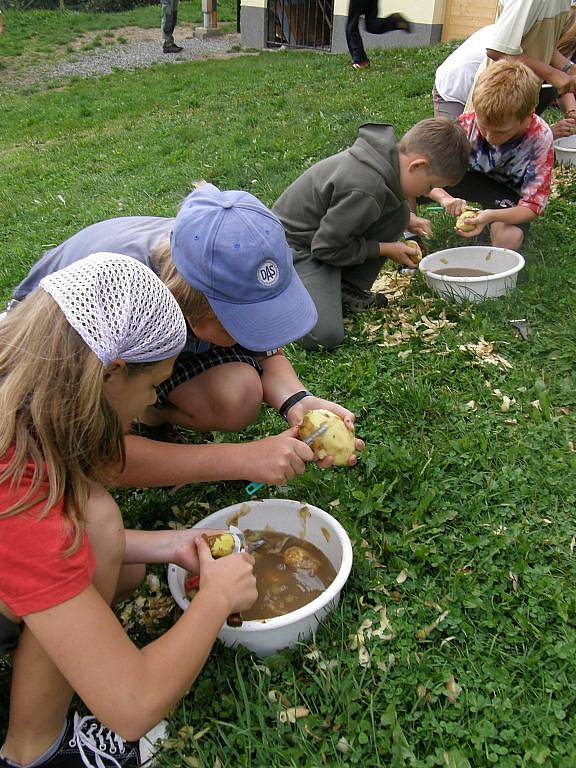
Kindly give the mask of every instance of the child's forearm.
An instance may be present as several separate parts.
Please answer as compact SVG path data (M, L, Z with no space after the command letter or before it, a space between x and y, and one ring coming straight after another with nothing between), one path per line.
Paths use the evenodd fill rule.
M517 206L501 209L487 209L481 212L484 223L488 223L501 222L512 225L526 224L531 222L538 216L531 209L525 206Z
M523 54L512 56L493 49L487 49L487 56L491 59L496 61L502 58L510 58L519 61L527 66L541 79L551 84L562 93L574 90L573 77L565 73L561 70L542 61Z
M557 100L564 115L572 118L576 117L576 98L573 93L569 93L562 96Z
M434 188L428 193L428 197L441 205L444 205L450 202L454 199L448 192L442 188Z
M134 723L136 731L134 735L144 733L164 716L187 692L201 671L210 653L218 632L226 620L229 612L226 601L218 595L205 593L201 589L183 615L170 630L158 639L141 650L142 676L142 684L140 692L136 691L140 704L139 709L144 716L139 723ZM178 659L177 665L173 662Z
M160 487L193 483L246 479L246 444L222 443L218 444L192 445L171 444L155 441L135 435L129 435L125 437L126 453L126 466L116 484L125 487Z
M203 534L214 534L220 532L214 529L194 529L190 528L185 530L163 530L157 531L125 530L126 543L123 564L141 563L148 564L173 562L187 568L188 560L196 559L193 539Z
M308 389L299 379L291 363L284 354L279 353L268 357L260 361L263 369L262 382L264 402L277 410L289 397L297 392Z
M574 75L576 71L576 68L571 60L563 54L557 49L555 49L550 62L550 66L557 69L561 70L569 75Z

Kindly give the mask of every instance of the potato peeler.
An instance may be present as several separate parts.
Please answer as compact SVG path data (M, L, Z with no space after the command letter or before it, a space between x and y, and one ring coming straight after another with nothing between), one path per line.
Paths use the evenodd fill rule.
M236 536L241 543L241 551L245 551L250 553L254 551L260 547L265 543L264 539L259 539L255 541L251 542L247 542L244 532L236 526L232 525L229 525L229 531Z
M245 551L250 553L261 547L265 542L264 538L251 542L247 542L245 535L237 526L230 525L229 530L241 544L241 551ZM227 625L231 627L238 627L242 626L243 620L241 614L235 613L227 617Z
M328 427L328 423L323 423L306 438L302 441L309 446L313 443L315 439L322 435L327 431ZM262 482L252 482L245 486L245 490L248 495L252 495L266 484Z

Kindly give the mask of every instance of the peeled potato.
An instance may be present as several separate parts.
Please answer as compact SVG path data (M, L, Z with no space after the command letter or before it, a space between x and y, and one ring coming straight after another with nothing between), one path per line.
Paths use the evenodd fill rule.
M458 218L456 222L456 228L462 231L467 232L471 231L475 229L475 225L468 223L467 220L476 216L478 212L475 210L466 207Z
M318 561L310 555L311 554L301 547L293 545L287 548L282 556L284 563L286 566L295 570L307 570L315 572L319 565Z
M235 537L230 533L222 533L224 534L210 535L202 535L208 544L213 558L217 559L232 554L235 549Z
M328 430L312 442L311 446L318 458L322 459L332 455L335 465L346 465L349 459L355 452L355 436L347 427L342 419L332 412L324 409L316 409L306 413L299 431L300 439L305 439L323 424L328 423Z
M415 263L419 263L423 256L422 251L418 243L414 240L406 240L405 244L409 246L414 252L411 256L412 261Z

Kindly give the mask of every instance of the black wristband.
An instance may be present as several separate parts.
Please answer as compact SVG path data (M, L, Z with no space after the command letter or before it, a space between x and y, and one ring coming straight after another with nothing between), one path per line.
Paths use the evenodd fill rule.
M302 390L293 394L285 400L282 404L278 409L279 413L283 419L287 420L287 415L290 408L299 402L299 401L308 396L312 396L312 393L306 390Z

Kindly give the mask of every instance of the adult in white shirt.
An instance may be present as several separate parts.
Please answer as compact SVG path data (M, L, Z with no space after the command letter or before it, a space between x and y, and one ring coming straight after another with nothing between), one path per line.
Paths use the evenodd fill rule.
M570 20L570 0L501 0L499 16L495 24L481 29L465 41L439 68L433 93L435 115L455 119L463 112L473 112L471 94L476 77L491 61L504 57L513 57L525 63L542 79L554 87L562 96L559 103L566 117L551 127L556 138L576 132L576 101L574 94L576 87L576 70L571 61L557 50L557 43Z
M462 113L478 69L486 56L486 50L494 31L495 25L489 25L478 30L465 40L436 70L435 82L433 92L435 117L447 117L455 120Z

